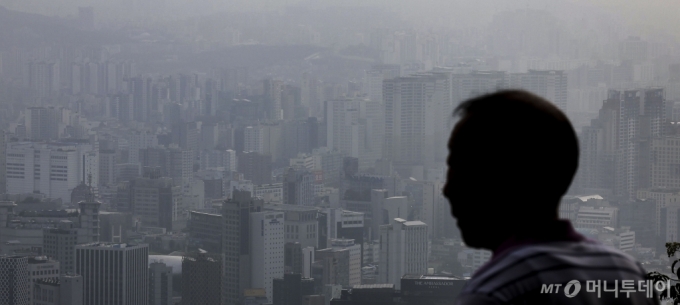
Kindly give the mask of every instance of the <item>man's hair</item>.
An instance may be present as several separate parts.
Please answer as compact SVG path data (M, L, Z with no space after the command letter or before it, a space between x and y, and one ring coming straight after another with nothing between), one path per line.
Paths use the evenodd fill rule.
M489 181L490 191L500 191L524 195L541 195L541 200L553 200L559 202L559 198L568 190L578 166L579 150L576 134L566 115L550 102L529 92L518 90L506 90L478 97L464 102L455 109L454 116L461 116L449 144L451 161L460 164L479 181Z

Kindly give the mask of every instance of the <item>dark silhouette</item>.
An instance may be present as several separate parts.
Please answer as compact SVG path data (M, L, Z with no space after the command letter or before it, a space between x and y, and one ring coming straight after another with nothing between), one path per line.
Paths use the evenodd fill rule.
M639 263L626 254L585 238L574 230L569 221L559 219L558 212L560 199L568 189L578 166L579 150L576 134L567 117L555 106L542 98L524 91L510 90L483 96L462 103L453 114L461 117L450 137L447 182L443 192L450 202L452 215L456 218L464 241L469 247L493 250L492 260L477 270L459 298L458 304L659 304L657 299L646 296L644 291L631 294L630 298L603 291L601 297L595 292L586 292L587 281L607 281L610 291L617 280L620 290L621 280L634 280L637 289L638 280L645 280L645 272ZM572 280L577 280L582 288L577 291ZM567 291L561 290L568 282L572 282Z

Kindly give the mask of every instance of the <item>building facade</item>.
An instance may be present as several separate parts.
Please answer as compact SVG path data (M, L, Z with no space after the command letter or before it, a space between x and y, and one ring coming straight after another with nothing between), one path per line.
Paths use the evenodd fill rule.
M399 218L394 218L391 224L380 226L380 238L381 242L380 251L380 262L381 266L378 279L380 283L390 283L395 285L395 287L399 287L402 276L406 274L425 274L427 270L428 253L427 234L428 226L424 223L420 221L409 221Z
M126 305L147 305L149 296L148 245L144 244L134 245L122 243L118 244L110 243L89 243L75 246L76 264L76 273L82 275L84 283L83 290L83 304L88 305L101 304L107 302Z

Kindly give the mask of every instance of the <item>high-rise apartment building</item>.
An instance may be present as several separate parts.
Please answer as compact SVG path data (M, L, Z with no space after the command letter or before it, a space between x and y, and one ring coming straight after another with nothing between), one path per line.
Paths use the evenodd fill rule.
M392 79L401 76L401 65L373 65L370 70L365 71L365 92L368 96L370 100L382 103L383 98L382 91L383 81L387 79Z
M244 151L249 152L254 152L262 154L264 153L264 142L263 131L260 126L249 126L244 129Z
M271 302L273 299L273 287L272 285L273 279L282 277L284 274L284 212L265 211L267 212L256 212L250 214L250 238L252 258L251 265L251 288L262 288L266 291L267 299Z
M34 97L42 100L50 98L53 94L61 89L60 76L60 66L59 62L31 61L24 64L27 78L25 81L25 86L29 88Z
M200 132L196 122L188 122L186 123L177 123L173 124L172 129L172 143L177 144L180 148L189 150L193 151L193 156L198 156L200 151L199 140Z
M445 143L445 139L448 134L447 122L449 122L452 108L451 75L447 73L431 73L397 78L383 81L383 96L385 111L385 141L383 155L394 162L406 166L423 165L427 167L433 166L435 161L443 161L445 157L442 149L437 149L441 143Z
M580 136L581 160L578 173L574 184L579 187L581 192L597 192L603 194L610 194L631 200L636 199L638 190L658 187L672 180L672 166L665 170L659 167L669 163L673 154L671 150L664 151L674 145L671 139L663 140L666 117L664 88L645 88L647 89L610 90L597 119L593 119L590 126L584 127Z
M75 246L76 264L76 273L82 275L84 283L83 292L83 305L101 304L105 302L128 305L147 305L149 296L148 245L144 244L135 245L123 243L119 244L109 243L89 243Z
M282 103L283 85L283 81L270 79L263 80L263 84L265 103L265 109L268 119L274 121L283 119L282 110Z
M266 124L261 124L253 126L249 126L244 129L244 152L254 152L265 155L270 155L272 158L272 162L278 162L282 156L284 143L282 137L283 125L278 123L270 123Z
M513 88L524 89L544 98L557 106L561 110L566 113L567 109L567 75L564 71L554 70L530 70L526 73L511 74L509 78L509 87Z
M680 137L669 137L671 136L652 139L650 143L650 155L655 157L651 161L651 171L650 175L652 188L680 189Z
M400 286L401 277L406 274L424 274L427 272L428 250L428 240L427 236L428 226L424 223L420 221L407 221L400 218L396 218L389 224L380 226L380 262L381 266L378 279L380 283L387 283L394 284L396 288Z
M618 125L618 146L616 172L615 194L629 199L635 199L638 189L650 187L650 163L651 157L649 153L650 140L663 136L665 120L665 98L664 89L660 88L628 90L622 91L610 90L608 100L618 100L620 104L620 119Z
M150 147L158 146L158 139L156 134L148 130L142 130L140 131L135 131L130 134L129 141L129 150L128 163L140 163L140 150Z

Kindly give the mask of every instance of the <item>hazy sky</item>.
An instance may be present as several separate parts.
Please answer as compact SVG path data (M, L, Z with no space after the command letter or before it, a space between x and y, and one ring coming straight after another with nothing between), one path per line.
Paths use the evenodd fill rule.
M48 13L64 15L77 13L77 6L91 5L96 7L98 18L107 19L114 10L104 8L116 6L118 12L130 12L130 8L139 5L166 7L174 7L180 11L207 11L212 12L220 10L276 10L289 5L322 6L380 6L400 13L415 24L426 26L467 27L487 24L495 13L510 9L521 9L525 8L547 10L564 20L584 18L589 15L604 15L625 25L630 25L633 35L649 36L665 33L675 36L680 24L680 1L674 0L495 0L369 0L197 0L190 1L182 0L69 0L0 0L0 4L9 8L40 13Z

